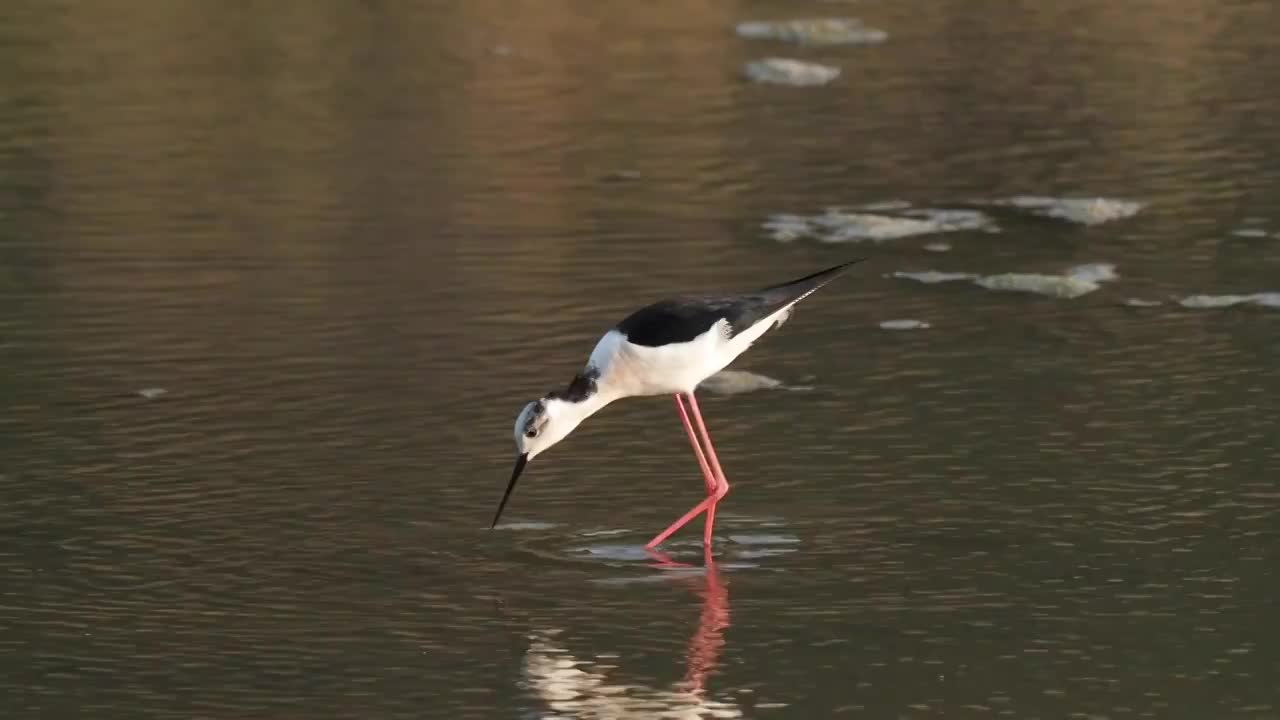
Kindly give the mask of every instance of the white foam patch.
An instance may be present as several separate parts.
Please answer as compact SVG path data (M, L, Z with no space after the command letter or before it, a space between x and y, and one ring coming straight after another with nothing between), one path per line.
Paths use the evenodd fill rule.
M763 222L762 226L774 240L781 242L790 242L812 234L813 229L807 216L788 214L774 214Z
M994 227L994 223L990 217L980 211L968 209L946 209L921 208L903 210L902 214L908 217L920 218L949 230L985 230Z
M1073 267L1061 274L1055 275L1035 273L1004 273L982 276L969 273L947 273L935 271L909 272L894 272L892 276L929 284L956 281L970 281L979 286L990 290L1033 293L1054 297L1071 299L1096 291L1102 283L1118 279L1114 265L1107 263L1092 263Z
M836 79L841 73L841 68L791 59L772 57L745 63L743 71L746 77L758 83L787 85L798 87L809 87L825 85Z
M882 242L915 236L953 232L983 230L993 227L993 222L989 216L979 211L929 208L902 210L893 213L851 211L833 206L816 215L772 214L762 225L772 238L780 242L788 242L807 237L826 243Z
M776 21L751 21L739 23L736 27L736 33L741 37L749 39L771 39L811 46L840 45L863 45L883 43L889 35L880 29L864 25L860 20L853 18L821 18L817 19L800 19Z
M1189 296L1179 300L1179 304L1186 308L1203 309L1221 308L1244 304L1250 304L1264 307L1280 309L1280 292L1263 292L1250 294L1198 295Z
M1142 308L1157 307L1163 305L1162 301L1137 298L1128 298L1122 303L1128 307Z
M891 274L892 277L903 278L926 284L935 284L947 282L976 280L979 276L969 273L930 271L899 271Z
M929 323L924 321L913 319L897 319L879 322L879 327L886 330L903 330L926 329L931 327Z
M1140 202L1099 197L1088 198L1078 197L1054 197L1025 195L990 201L990 204L1027 210L1038 215L1090 226L1134 216L1145 206Z
M1072 267L1067 270L1065 275L1082 281L1098 283L1112 281L1120 279L1115 269L1115 265L1110 263L1089 263Z
M1268 232L1266 230L1259 228L1242 228L1233 231L1231 235L1236 237L1247 238L1265 238L1269 236Z
M865 213L852 213L830 212L815 219L817 225L824 230L818 237L822 242L833 243L870 241L879 242L912 236L946 231L942 226L926 220Z
M980 278L974 282L980 286L992 290L1031 293L1060 298L1071 299L1093 292L1100 287L1097 283L1065 275L1050 275L1031 273L1004 273Z
M952 248L951 243L941 242L931 242L924 245L924 249L930 252L939 253L949 252Z

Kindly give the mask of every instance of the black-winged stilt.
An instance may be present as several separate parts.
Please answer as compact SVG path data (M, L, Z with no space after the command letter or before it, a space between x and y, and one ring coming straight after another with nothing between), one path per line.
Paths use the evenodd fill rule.
M704 477L707 497L651 540L645 547L653 548L705 510L704 546L710 546L717 504L730 489L704 424L694 392L699 383L725 368L771 328L781 326L789 317L795 304L835 278L860 258L792 281L742 294L715 296L686 296L660 301L632 313L604 335L592 351L585 369L574 377L565 390L555 391L523 407L515 422L514 432L517 454L513 473L493 520L494 528L527 462L568 436L581 422L610 403L626 397L673 394L678 412Z

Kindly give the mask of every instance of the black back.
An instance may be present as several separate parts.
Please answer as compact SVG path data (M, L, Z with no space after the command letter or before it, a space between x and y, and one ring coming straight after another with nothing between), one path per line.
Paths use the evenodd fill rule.
M730 337L737 335L786 306L798 301L833 279L859 259L824 270L805 277L744 294L723 296L685 296L663 300L638 310L620 322L616 327L633 344L654 347L691 341L704 333L721 320L728 320Z

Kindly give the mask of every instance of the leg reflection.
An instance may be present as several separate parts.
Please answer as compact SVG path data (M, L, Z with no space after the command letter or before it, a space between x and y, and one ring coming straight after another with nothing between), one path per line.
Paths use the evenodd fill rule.
M704 550L704 572L696 574L680 571L697 566L674 561L662 552L648 550L654 567L672 570L669 580L688 586L702 600L697 627L690 639L686 655L686 669L683 679L667 689L638 686L611 678L609 672L618 661L603 665L595 661L576 658L555 638L559 631L549 630L534 633L526 660L526 683L554 712L564 717L620 720L658 717L721 718L741 718L741 710L735 704L708 698L705 689L707 680L717 667L725 644L724 633L730 622L727 586L721 577L709 550Z
M701 578L691 577L681 579L703 599L697 627L690 640L686 656L686 671L683 683L690 693L700 694L704 691L706 679L715 669L719 661L721 651L725 644L724 632L730 623L730 616L727 587L721 577L709 547L704 547L704 572ZM685 563L678 563L659 551L648 549L648 553L658 567L683 568L693 567Z

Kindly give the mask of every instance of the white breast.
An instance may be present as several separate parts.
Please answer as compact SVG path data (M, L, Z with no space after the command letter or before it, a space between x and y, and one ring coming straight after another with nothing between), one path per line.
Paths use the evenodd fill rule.
M729 324L722 320L706 332L687 342L653 347L632 344L620 331L612 330L604 335L591 353L589 365L599 370L601 375L597 382L602 391L619 397L683 393L691 393L702 381L726 367L745 351L768 330L785 321L792 309L789 305L729 339Z

